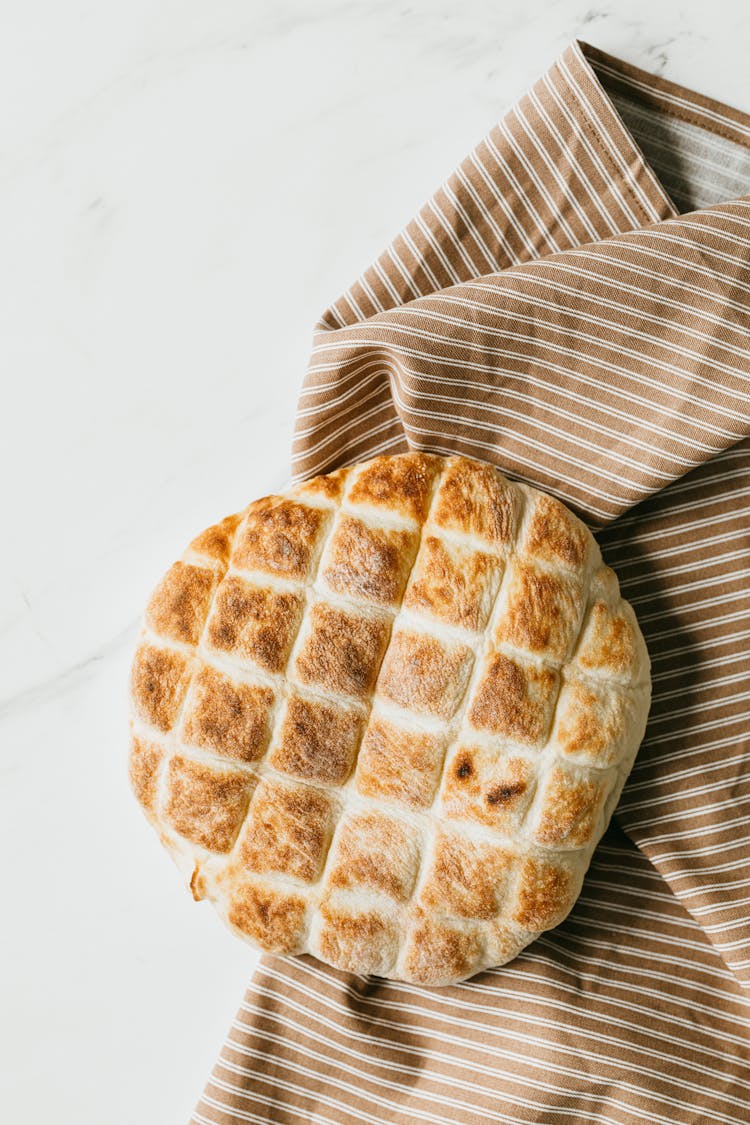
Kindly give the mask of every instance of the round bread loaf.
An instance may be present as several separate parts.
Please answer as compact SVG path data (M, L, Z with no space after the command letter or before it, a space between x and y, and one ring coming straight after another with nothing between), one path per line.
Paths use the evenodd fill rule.
M434 985L448 984L510 960L540 933L560 923L574 903L596 844L609 821L643 735L650 699L649 658L637 622L588 529L560 502L530 487L510 482L485 463L415 453L374 459L257 501L199 536L166 574L148 605L132 671L131 782L139 801L187 878L196 899L209 898L234 932L261 949L282 954L309 953L342 970Z

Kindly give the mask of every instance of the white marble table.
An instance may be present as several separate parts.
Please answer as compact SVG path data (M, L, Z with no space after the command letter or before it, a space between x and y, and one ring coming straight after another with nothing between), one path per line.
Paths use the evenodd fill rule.
M0 724L3 869L1 1103L7 1123L166 1125L186 1121L250 975L255 956L225 932L208 906L195 907L130 797L126 781L125 684L138 613L153 582L199 528L285 480L294 407L313 322L501 113L575 36L737 105L750 108L745 3L631 0L626 4L464 2L372 3L146 0L39 0L5 7L0 44L0 361L4 405L0 451L3 529L0 629Z

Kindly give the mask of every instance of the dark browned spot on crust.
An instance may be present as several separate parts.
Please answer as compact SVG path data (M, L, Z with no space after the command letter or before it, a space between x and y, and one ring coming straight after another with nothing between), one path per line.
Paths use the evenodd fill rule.
M351 814L341 825L337 834L335 862L328 876L329 887L356 890L362 888L381 892L400 902L406 901L412 892L418 869L419 859L416 831L410 826L379 812Z
M296 657L296 673L303 683L317 686L325 690L361 698L369 696L374 688L380 666L388 641L390 626L388 621L378 618L360 616L317 602L309 613L310 628Z
M469 711L469 719L474 726L530 744L537 743L545 733L549 722L557 686L557 675L550 670L520 665L503 654L494 652L489 658Z
M540 821L536 831L536 838L540 843L551 846L566 843L573 846L581 846L589 841L595 828L605 793L605 784L590 777L577 777L556 766L546 786Z
M258 872L279 872L311 883L317 878L329 843L333 811L332 803L324 793L307 787L282 784L265 778L259 783L240 844L239 861L247 869Z
M445 773L441 801L443 815L452 819L471 820L498 829L512 830L530 799L533 786L533 769L523 758L509 758L494 751L472 745L458 747Z
M216 561L221 564L221 571L225 570L229 563L231 548L235 532L242 518L242 514L237 513L228 517L218 524L207 529L191 542L189 549L195 553Z
M250 762L262 756L270 739L269 718L274 698L273 691L266 686L237 682L207 666L203 666L193 681L188 708L183 725L183 736L185 741L228 757Z
M364 795L399 801L412 808L426 808L432 803L439 781L444 752L444 739L436 735L406 730L380 717L372 717L365 734L359 756L357 772L357 789Z
M620 675L634 672L636 665L636 650L633 632L630 623L624 615L613 613L605 603L598 602L593 605L577 658L579 664L588 670L610 672Z
M433 921L426 917L419 915L408 932L403 971L404 978L414 983L429 985L438 985L465 978L475 970L481 954L481 942L478 934L473 931L460 930L442 922Z
M378 684L379 693L396 704L408 710L435 715L447 720L455 713L463 697L473 660L473 653L469 647L461 644L445 644L430 635L403 630L393 635L384 662Z
M527 857L522 866L514 919L522 927L533 932L540 932L559 924L568 913L574 901L574 882L569 871L546 861Z
M220 584L207 628L207 642L211 648L251 660L268 672L283 672L295 636L302 609L302 599L298 594L281 592L252 585L231 574Z
M157 788L158 772L164 753L162 747L133 735L131 742L129 761L129 777L132 790L142 807L149 813L155 811Z
M246 884L236 887L233 891L227 915L229 922L243 933L255 940L264 950L279 954L291 954L299 951L302 944L306 907L306 901L302 896L291 891L282 891L261 885Z
M537 494L524 545L524 553L551 563L559 563L572 570L580 570L585 562L590 540L590 536L585 526L559 501L543 494Z
M294 694L289 698L278 742L271 756L271 765L278 770L304 779L334 785L342 784L350 774L355 758L362 720L358 712L306 699Z
M448 916L481 919L493 917L497 913L499 898L507 879L512 862L512 853L493 845L476 843L451 833L439 832L426 880L421 889L420 903Z
M234 551L233 562L236 567L263 571L290 579L305 580L311 570L325 525L331 517L325 511L273 496L258 501L249 507Z
M366 464L360 472L347 498L351 504L366 504L385 508L422 522L426 514L433 480L439 465L438 459L419 453L379 457Z
M471 759L469 755L465 754L458 757L454 764L454 776L459 780L463 780L471 777L473 772Z
M537 654L544 654L560 661L566 656L577 633L583 606L583 601L580 589L566 580L536 570L530 566L515 561L512 567L507 606L497 625L496 639Z
M143 720L162 731L167 731L172 727L177 717L190 680L191 661L179 652L142 643L136 652L131 673L131 695L135 713Z
M526 788L525 784L521 782L509 785L500 785L487 791L485 795L485 799L489 805L497 805L507 803L515 797L524 793Z
M177 562L170 569L154 592L147 608L145 617L149 627L162 637L192 645L197 645L209 610L213 590L218 580L216 573L210 569Z
M318 937L318 946L321 957L334 966L344 971L362 974L386 975L395 961L398 946L398 929L393 919L372 910L356 911L336 908L329 902L325 902L320 906L321 925Z
M180 834L194 843L215 852L225 852L230 850L245 815L254 783L253 779L244 774L214 769L176 754L169 762L164 815L165 820Z
M322 571L322 578L332 590L350 597L385 606L395 606L399 603L418 545L418 533L413 531L373 528L350 516L342 516L332 536Z
M460 458L453 458L448 461L437 495L431 519L439 526L478 536L496 546L505 546L512 540L516 519L513 487L489 465Z
M446 623L476 631L483 628L489 615L502 574L503 563L499 558L473 550L453 548L434 536L429 536L424 539L404 600L404 605L408 608L421 611Z

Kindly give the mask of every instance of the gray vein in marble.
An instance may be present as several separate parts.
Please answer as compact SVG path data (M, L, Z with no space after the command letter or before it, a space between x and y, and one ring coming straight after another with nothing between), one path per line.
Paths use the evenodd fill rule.
M0 700L0 721L21 710L46 702L80 685L80 683L94 675L104 661L116 655L128 647L134 647L140 621L140 617L130 622L125 629L82 660L54 675L27 688L16 694Z

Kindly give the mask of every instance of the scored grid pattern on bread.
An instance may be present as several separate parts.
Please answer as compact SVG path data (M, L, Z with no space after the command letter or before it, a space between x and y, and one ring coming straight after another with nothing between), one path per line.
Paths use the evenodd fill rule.
M165 667L135 657L133 779L139 797L188 875L196 897L211 897L234 929L263 947L283 952L310 951L341 968L443 984L511 958L539 932L558 922L572 905L595 844L609 819L641 737L648 705L648 663L640 633L588 531L558 503L477 463L413 454L366 463L258 502L194 542L182 561L197 572L155 594L142 641L168 653ZM334 731L316 765L324 777L304 777L304 744L313 726L313 749ZM524 693L534 675L547 695L546 723ZM220 713L191 725L191 712L204 689ZM390 724L401 730L408 745L402 756L382 752ZM265 738L255 712L266 709L269 739L257 754L251 743ZM250 622L249 658L238 659L243 621ZM557 715L562 671L571 703ZM406 757L417 746L423 751L411 778ZM309 702L328 709L318 731ZM171 656L193 662L180 678ZM235 757L243 738L250 748L247 762ZM492 659L495 679L486 691L482 684ZM596 719L595 698L604 698L605 718ZM559 745L568 711L567 749ZM292 738L285 746L285 716Z

